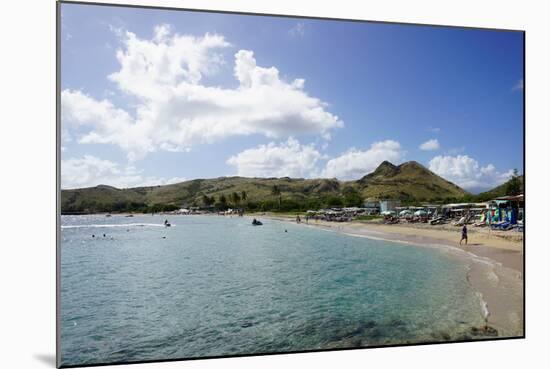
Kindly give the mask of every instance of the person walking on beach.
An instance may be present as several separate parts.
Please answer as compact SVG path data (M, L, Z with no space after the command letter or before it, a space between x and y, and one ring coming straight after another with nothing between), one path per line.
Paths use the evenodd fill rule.
M462 226L461 235L462 233L461 239L459 243L461 245L462 245L462 241L465 241L466 246L468 244L467 227L465 223L463 227Z

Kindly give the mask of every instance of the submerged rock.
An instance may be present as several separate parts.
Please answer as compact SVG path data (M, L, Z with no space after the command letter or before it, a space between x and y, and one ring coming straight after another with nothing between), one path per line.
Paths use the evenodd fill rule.
M370 329L375 327L376 326L376 322L374 321L366 321L368 322L364 323L363 327L367 329Z
M449 333L445 332L434 332L430 334L433 339L437 341L447 341L451 340L451 336Z
M394 319L389 322L389 326L397 327L406 325L407 324L403 321L399 319Z
M478 328L480 327L471 327L469 332L472 336L476 337L483 336L487 336L494 337L498 336L498 330L494 328L489 326Z
M383 336L383 334L381 330L377 329L373 329L369 334L369 337L372 338L379 338Z

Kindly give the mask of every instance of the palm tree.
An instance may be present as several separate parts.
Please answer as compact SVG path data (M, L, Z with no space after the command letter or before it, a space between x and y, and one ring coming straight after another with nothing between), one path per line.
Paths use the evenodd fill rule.
M225 207L226 203L227 205L227 200L224 194L222 194L221 196L220 194L219 201L222 205L223 206Z
M235 204L233 205L237 205L239 204L241 199L238 193L237 192L233 192L231 196L232 202Z
M510 179L506 184L505 189L506 195L519 195L522 191L522 186L519 174L517 169L514 169L513 174Z
M271 193L275 196L278 196L279 208L280 210L281 204L281 192L280 188L276 185L273 185Z

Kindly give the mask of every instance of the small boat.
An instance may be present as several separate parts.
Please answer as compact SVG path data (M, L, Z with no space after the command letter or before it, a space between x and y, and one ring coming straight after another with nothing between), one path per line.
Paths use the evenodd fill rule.
M167 221L169 220L165 220L164 225L165 227L169 227L172 225Z
M262 222L255 219L253 219L252 224L252 225L256 226L260 226L264 224Z
M133 217L133 215L131 214L129 214L124 217Z

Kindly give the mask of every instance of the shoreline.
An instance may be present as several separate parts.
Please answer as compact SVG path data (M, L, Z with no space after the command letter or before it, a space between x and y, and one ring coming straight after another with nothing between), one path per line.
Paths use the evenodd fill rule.
M388 225L371 223L339 223L314 220L306 224L303 220L300 225L343 234L356 237L362 237L406 244L423 247L430 247L468 261L470 267L465 277L472 288L480 298L480 313L484 316L488 326L497 329L499 337L516 337L524 335L523 316L523 242L514 241L488 236L482 233L474 232L470 236L471 245L460 247L457 241L451 241L459 238L459 227L455 232L441 228L424 229L425 227L412 227L407 224ZM254 214L249 216L297 224L293 218L286 217L273 214Z

